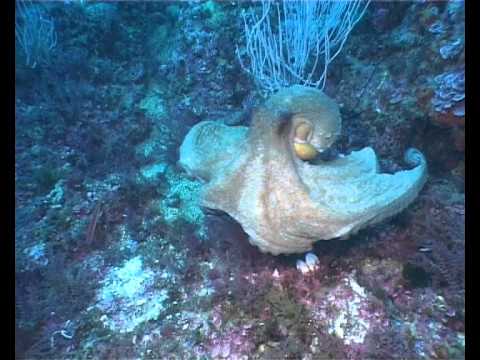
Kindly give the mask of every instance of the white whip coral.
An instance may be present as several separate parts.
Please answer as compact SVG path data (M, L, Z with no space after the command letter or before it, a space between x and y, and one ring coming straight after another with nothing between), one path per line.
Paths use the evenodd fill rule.
M261 13L257 14L253 8L243 13L245 41L245 49L241 51L237 48L237 55L243 69L252 75L260 88L268 92L272 92L282 87L297 84L316 87L323 89L326 79L328 66L341 51L351 31L355 25L362 17L371 0L356 0L342 1L320 0L296 1L284 0L280 2L272 0L261 0ZM248 66L243 59L246 54L249 61Z

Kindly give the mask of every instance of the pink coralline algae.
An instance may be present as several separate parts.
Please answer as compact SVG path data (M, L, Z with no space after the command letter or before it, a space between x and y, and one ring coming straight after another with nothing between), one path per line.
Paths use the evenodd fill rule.
M367 335L375 328L388 326L388 320L382 305L376 301L368 294L364 288L360 286L353 273L344 277L335 287L325 290L321 297L319 296L316 303L310 305L313 319L326 325L328 333L342 339L345 345L352 345L354 346L363 344Z
M249 325L237 329L231 330L214 337L211 342L210 355L213 359L229 359L233 360L248 359L247 354L251 354L255 347L255 345L251 342L252 338L249 333Z

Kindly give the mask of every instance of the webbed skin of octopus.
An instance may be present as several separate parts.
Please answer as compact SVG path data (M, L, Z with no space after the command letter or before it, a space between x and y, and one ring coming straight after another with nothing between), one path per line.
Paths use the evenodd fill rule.
M180 149L180 165L191 175L201 179L205 182L202 193L202 206L226 212L241 224L251 243L262 251L274 254L302 253L311 249L314 242L348 236L369 225L380 221L401 211L413 201L425 183L427 175L426 160L419 151L412 149L406 152L406 161L416 167L393 174L379 174L376 156L372 148L366 148L334 160L313 165L307 161L315 158L317 154L329 148L341 132L341 118L337 104L319 90L301 86L293 86L281 90L267 100L254 115L250 127L232 127L211 121L202 122L194 126L187 135Z

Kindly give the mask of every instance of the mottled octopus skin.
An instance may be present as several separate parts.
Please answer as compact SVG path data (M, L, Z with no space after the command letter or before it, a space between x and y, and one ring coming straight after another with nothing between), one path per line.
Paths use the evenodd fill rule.
M340 113L337 104L319 90L301 86L293 86L281 90L267 100L254 115L250 127L233 127L210 121L201 122L192 128L181 145L179 163L190 175L205 181L202 193L202 206L226 212L241 224L251 243L259 247L261 251L275 254L303 253L311 249L314 242L347 236L366 226L376 223L403 210L414 200L426 181L427 171L425 158L418 150L410 149L405 153L405 161L415 168L391 174L379 174L376 153L368 147L331 161L311 163L302 160L295 154L294 143L300 141L311 145L320 152L328 148L340 133L341 129Z

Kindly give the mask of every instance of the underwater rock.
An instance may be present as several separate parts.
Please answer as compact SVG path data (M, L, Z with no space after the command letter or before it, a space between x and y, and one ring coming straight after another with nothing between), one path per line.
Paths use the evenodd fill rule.
M426 181L427 171L425 158L419 151L411 149L406 152L405 160L415 168L391 174L378 174L378 163L374 150L368 147L329 161L322 161L313 155L328 150L341 132L341 118L337 104L319 90L301 86L293 86L281 90L272 96L254 113L251 127L231 127L217 122L205 121L193 126L181 145L179 164L192 176L199 178L205 182L202 191L202 206L226 212L241 224L251 243L259 247L261 251L276 255L284 253L301 253L310 250L315 241L347 236L370 224L376 223L401 211L413 201Z
M128 260L120 267L115 267L109 270L105 277L101 282L102 287L97 292L95 307L102 311L103 315L99 319L105 327L113 331L124 333L132 332L139 325L148 321L157 319L166 307L168 296L166 289L157 290L154 288L155 280L154 281L155 273L151 270L144 267L142 258L139 256Z
M357 281L355 272L347 275L335 286L327 290L320 301L311 308L313 318L316 323L322 323L326 325L328 333L342 340L345 345L352 346L363 345L367 337L377 329L383 329L387 323L385 308L364 288Z

